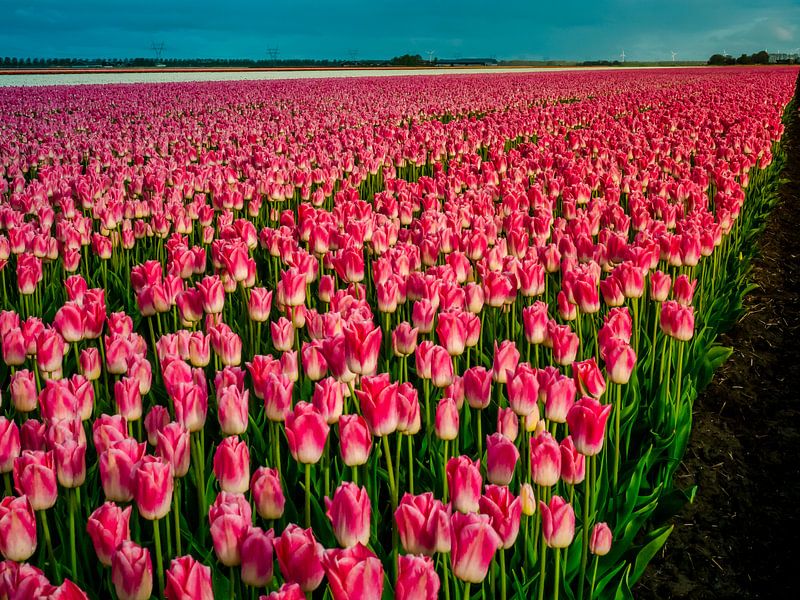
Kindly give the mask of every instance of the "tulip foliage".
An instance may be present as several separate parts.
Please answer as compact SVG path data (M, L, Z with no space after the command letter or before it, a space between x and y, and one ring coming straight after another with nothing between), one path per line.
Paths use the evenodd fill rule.
M739 309L751 240L772 202L781 163L782 110L792 97L795 70L689 70L493 75L273 82L136 85L0 91L0 284L2 288L0 466L5 485L0 514L0 597L49 598L323 598L623 598L670 533L662 519L694 493L671 486L691 429L692 400L727 353L713 341Z

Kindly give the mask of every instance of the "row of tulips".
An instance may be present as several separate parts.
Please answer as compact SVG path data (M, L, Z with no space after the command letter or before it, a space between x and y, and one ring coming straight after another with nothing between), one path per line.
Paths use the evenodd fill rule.
M422 78L363 83L241 84L234 104L231 85L89 88L45 95L0 95L13 134L0 150L0 271L2 275L0 465L5 487L0 513L0 597L185 598L266 597L417 598L624 596L670 531L650 524L660 504L672 503L671 479L689 436L692 398L740 268L736 261L780 167L781 110L791 95L793 70L541 76Z

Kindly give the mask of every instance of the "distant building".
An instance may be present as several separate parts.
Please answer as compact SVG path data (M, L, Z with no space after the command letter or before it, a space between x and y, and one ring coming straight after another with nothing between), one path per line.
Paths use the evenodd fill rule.
M496 66L498 63L497 59L491 58L469 58L445 59L437 58L435 62L437 66Z

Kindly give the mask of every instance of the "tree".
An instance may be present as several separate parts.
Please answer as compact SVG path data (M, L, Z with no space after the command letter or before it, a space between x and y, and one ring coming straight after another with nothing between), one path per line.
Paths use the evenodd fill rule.
M761 51L756 53L751 56L752 64L769 64L769 54L764 50Z
M404 54L404 55L392 58L390 61L390 65L401 66L422 66L427 64L421 56L422 55L416 54L417 55Z

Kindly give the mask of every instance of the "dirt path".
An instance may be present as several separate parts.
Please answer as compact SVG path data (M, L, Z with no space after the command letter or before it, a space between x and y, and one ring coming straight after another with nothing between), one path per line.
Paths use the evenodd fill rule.
M699 485L696 500L675 519L676 526L663 551L655 558L636 590L635 597L647 600L672 598L711 599L797 598L797 577L800 570L800 378L800 117L796 114L787 131L788 182L782 186L781 203L774 209L760 243L760 253L752 272L752 280L760 286L746 298L747 313L721 342L735 349L731 359L718 371L710 387L696 400L693 432L689 447L676 481L679 486Z

